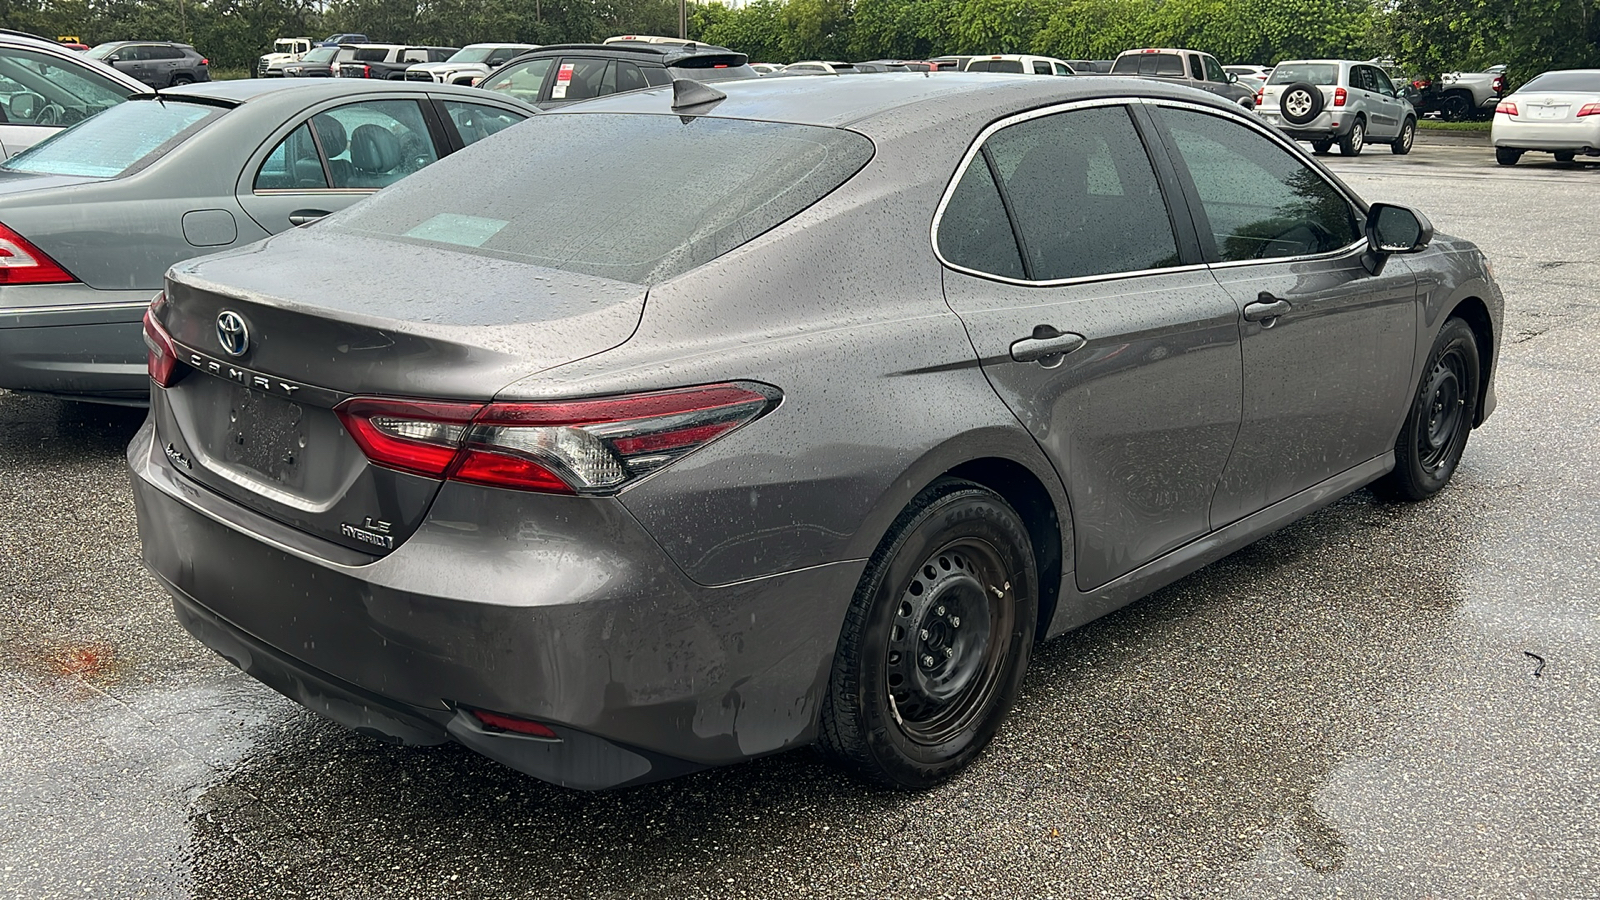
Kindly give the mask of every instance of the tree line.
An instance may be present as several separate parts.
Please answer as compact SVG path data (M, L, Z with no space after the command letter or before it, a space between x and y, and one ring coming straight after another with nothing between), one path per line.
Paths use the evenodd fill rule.
M1106 59L1135 46L1176 46L1207 50L1225 62L1270 64L1289 57L1395 58L1406 71L1425 74L1505 63L1518 82L1549 68L1600 67L1600 0L1204 0L754 0L734 9L713 1L689 3L690 38L747 52L754 61L787 62L803 59L925 58L940 54L1026 52L1072 59ZM0 0L0 25L50 36L77 35L89 43L118 39L182 40L193 44L221 67L247 67L279 36L318 36L345 31L365 33L377 40L457 46L480 41L516 41L536 44L595 41L616 33L677 34L677 0Z

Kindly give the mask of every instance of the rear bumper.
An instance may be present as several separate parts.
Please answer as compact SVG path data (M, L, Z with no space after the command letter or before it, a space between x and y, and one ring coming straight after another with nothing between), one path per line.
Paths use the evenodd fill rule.
M1353 126L1356 116L1341 114L1337 116L1327 111L1322 112L1308 122L1296 125L1283 118L1279 108L1263 108L1256 110L1268 123L1273 125L1286 135L1297 141L1315 141L1330 140L1347 135Z
M1512 118L1500 113L1492 126L1491 140L1495 147L1528 150L1585 152L1600 149L1600 116L1584 117L1593 121L1539 123L1531 121L1523 121L1526 117Z
M12 286L0 288L0 387L21 391L62 395L74 398L119 403L142 403L148 398L148 377L140 321L155 291L99 291L81 284Z
M386 557L375 560L288 529L199 487L173 469L148 423L130 444L129 457L145 563L174 597L179 619L198 639L254 676L303 704L358 731L405 744L455 740L531 776L587 790L636 784L811 743L846 605L865 562L839 563L717 588L699 587L683 575L617 501L540 497L535 504L514 493L447 483L420 531ZM545 722L563 739L551 743L484 729L462 709L477 708Z

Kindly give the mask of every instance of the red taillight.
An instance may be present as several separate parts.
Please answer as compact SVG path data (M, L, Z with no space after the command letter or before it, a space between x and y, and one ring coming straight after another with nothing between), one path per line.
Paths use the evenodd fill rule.
M742 383L707 386L586 400L480 404L359 398L344 401L336 410L352 437L374 464L430 477L535 492L575 494L609 494L764 414L777 402L778 392L761 385Z
M1431 79L1419 78L1411 82L1413 88L1419 91L1425 91L1431 84Z
M1258 107L1264 104L1264 88L1257 90L1255 97L1255 103Z
M206 58L202 58L200 62L201 66L208 66L210 61Z
M1333 105L1336 107L1342 107L1346 105L1347 99L1347 90L1342 87L1336 87L1334 93Z
M143 315L143 334L147 349L147 369L152 380L162 388L171 387L181 374L177 352L170 336L161 325L154 315L164 295L159 295Z
M362 78L371 78L371 67L364 65L362 68Z
M554 731L544 724L501 714L480 710L472 710L471 714L481 723L492 728L549 740L560 740L559 736Z
M1505 80L1503 75L1497 75L1492 81L1492 89L1498 94L1504 92L1505 86Z
M1495 114L1505 114L1511 116L1515 116L1519 115L1518 107L1513 101L1501 101L1496 105Z
M0 285L55 284L76 282L78 280L47 255L11 229L0 223Z
M1588 103L1581 108L1577 114L1578 117L1584 117L1594 115L1600 115L1600 103Z

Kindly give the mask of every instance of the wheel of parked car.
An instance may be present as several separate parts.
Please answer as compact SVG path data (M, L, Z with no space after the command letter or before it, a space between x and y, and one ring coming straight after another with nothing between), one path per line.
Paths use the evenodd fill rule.
M1523 152L1522 150L1501 147L1495 150L1496 161L1499 165L1506 166L1511 166L1516 164L1520 158Z
M1381 494L1399 499L1420 500L1436 494L1449 481L1462 456L1476 414L1481 376L1479 352L1473 330L1464 320L1453 317L1446 322L1435 341L1411 408L1395 446L1396 468L1373 487Z
M1403 125L1400 133L1396 140L1391 143L1391 150L1396 155L1404 155L1409 153L1414 142L1417 127L1415 119L1407 118Z
M1451 121L1460 121L1466 119L1472 108L1471 95L1464 92L1454 91L1445 95L1441 104L1444 118Z
M1316 155L1326 155L1331 151L1332 145L1332 141L1319 140L1312 142L1313 150Z
M1558 151L1553 154L1556 161L1563 163L1570 163L1577 157L1574 151Z
M1359 154L1364 147L1365 139L1365 120L1358 116L1347 134L1339 139L1340 154L1347 156L1354 156Z
M1280 110L1285 120L1292 124L1301 125L1308 123L1323 111L1324 99L1319 88L1307 82L1295 82L1286 87L1280 97Z
M898 518L870 562L848 610L833 664L830 686L821 711L820 743L827 754L865 778L900 788L924 788L937 783L966 766L994 735L1016 697L1033 643L1038 603L1037 573L1029 535L1018 513L998 495L972 482L943 478L922 491Z
M192 84L195 80L192 76L185 74L178 74L173 77L171 81L171 86L178 86Z

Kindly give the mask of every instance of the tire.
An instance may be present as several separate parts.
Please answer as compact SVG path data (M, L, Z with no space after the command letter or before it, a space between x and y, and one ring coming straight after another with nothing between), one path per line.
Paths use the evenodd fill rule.
M1445 119L1451 121L1464 121L1469 117L1473 106L1470 94L1460 91L1452 91L1445 94L1441 102L1441 109Z
M1569 163L1574 161L1577 154L1573 151L1559 151L1554 153L1554 157L1557 162L1564 163Z
M1495 150L1495 156L1497 164L1504 166L1512 166L1516 164L1524 152L1518 149L1497 147Z
M186 74L180 74L174 76L171 80L171 86L179 86L191 84L195 82L194 78Z
M1327 155L1331 150L1333 142L1328 140L1312 141L1313 150L1316 155Z
M901 513L871 559L849 606L821 711L819 741L825 756L864 779L903 790L930 788L965 768L990 741L1014 703L1031 653L1038 612L1037 570L1028 532L1019 515L998 495L971 482L942 478L923 490Z
M1435 341L1410 410L1395 444L1395 469L1374 485L1375 492L1392 499L1418 501L1434 495L1447 484L1459 463L1476 417L1481 377L1480 353L1473 331L1463 319L1453 317L1447 320Z
M1286 121L1296 125L1303 125L1313 120L1322 110L1325 102L1320 89L1306 82L1296 82L1287 86L1279 96L1280 113Z
M1392 153L1396 155L1405 155L1409 153L1414 142L1417 127L1415 119L1407 118L1403 124L1399 137L1390 145Z
M1365 120L1358 116L1350 130L1345 136L1339 138L1338 142L1341 154L1345 156L1355 156L1360 154L1365 144Z

